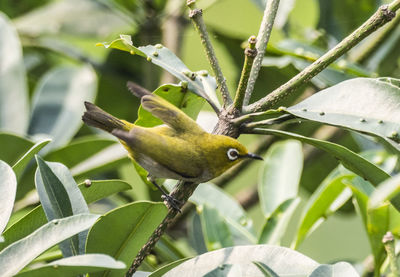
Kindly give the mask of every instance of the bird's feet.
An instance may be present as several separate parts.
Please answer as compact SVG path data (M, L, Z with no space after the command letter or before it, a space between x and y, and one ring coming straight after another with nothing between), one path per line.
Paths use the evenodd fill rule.
M172 208L180 213L181 213L180 207L182 204L182 202L167 194L163 194L161 197L164 202L167 202L167 207L171 207Z

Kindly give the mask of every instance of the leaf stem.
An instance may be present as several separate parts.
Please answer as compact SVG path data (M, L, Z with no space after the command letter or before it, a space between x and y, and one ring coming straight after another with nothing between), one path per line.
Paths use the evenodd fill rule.
M251 71L248 84L247 86L243 104L248 105L260 70L266 49L270 36L277 12L279 6L280 0L267 1L267 3L264 12L263 18L260 26L259 33L257 39L257 43L256 47L257 51L257 55L254 61Z
M202 10L195 7L195 0L187 0L187 5L190 10L189 15L194 25L196 30L200 36L201 42L205 50L206 55L208 59L212 69L216 77L216 81L221 93L223 102L223 108L232 104L232 99L229 92L226 82L226 80L219 65L216 55L207 32L205 24L202 15Z
M286 83L281 86L268 95L256 102L248 106L243 107L244 112L247 113L265 110L271 108L283 99L292 94L295 90L306 82L307 82L341 56L347 52L363 39L380 27L390 21L395 15L395 11L400 8L400 0L394 0L391 4L382 6L363 24L356 30L337 45Z
M251 36L248 41L249 42L249 46L245 48L245 58L243 67L238 87L236 92L233 107L241 111L243 104L244 99L249 78L254 59L257 55L257 49L255 49L256 43L256 38L255 36Z

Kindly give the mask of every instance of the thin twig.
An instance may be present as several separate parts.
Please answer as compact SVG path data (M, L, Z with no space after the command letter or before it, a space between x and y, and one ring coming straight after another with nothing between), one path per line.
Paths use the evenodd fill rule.
M141 248L139 252L133 261L125 276L128 277L133 276L133 275L146 257L154 247L155 245L164 233L167 228L174 220L174 219L178 213L176 209L169 207L167 215L155 230L145 245ZM187 200L192 194L196 188L198 184L196 184L185 182L179 182L175 188L170 195L181 203L179 206L182 207Z
M265 110L271 108L284 98L293 93L300 86L307 82L341 56L352 48L363 39L380 27L387 23L395 16L395 12L400 6L400 0L397 0L388 5L381 6L376 13L369 18L366 22L332 49L298 74L286 83L268 95L256 102L243 108L245 113L255 112Z
M257 55L254 61L251 71L249 81L247 86L243 104L248 106L254 87L256 81L261 67L267 45L268 43L279 5L280 0L273 0L269 2L268 0L265 8L264 13L259 32L257 39L257 43L256 47L257 51Z
M201 41L205 50L206 55L208 59L212 69L216 77L216 81L221 93L223 102L223 107L226 107L232 104L232 99L229 92L226 82L226 80L219 65L216 55L208 35L205 24L203 20L202 14L202 10L195 8L195 0L187 0L187 4L190 9L189 17L190 17L194 25L197 32L199 33Z
M251 36L248 41L249 42L249 46L245 48L245 59L240 79L238 87L236 92L234 101L233 106L240 111L241 111L243 104L244 99L249 78L254 59L257 55L257 51L255 48L256 42L256 38L255 36Z

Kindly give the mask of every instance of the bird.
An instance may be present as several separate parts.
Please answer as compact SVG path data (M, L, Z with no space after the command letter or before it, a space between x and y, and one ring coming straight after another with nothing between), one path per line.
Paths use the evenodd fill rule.
M127 87L136 97L140 98L142 107L163 121L164 125L152 127L143 127L115 117L90 102L84 102L86 110L82 117L83 122L89 126L99 128L116 136L128 152L128 156L148 172L148 179L161 191L163 200L167 200L168 204L179 211L180 201L176 200L157 184L156 178L172 179L194 183L202 183L213 179L244 159L253 159L262 160L262 157L250 152L237 140L227 136L209 133L205 131L191 118L178 108L166 100L140 87L132 82L128 82Z

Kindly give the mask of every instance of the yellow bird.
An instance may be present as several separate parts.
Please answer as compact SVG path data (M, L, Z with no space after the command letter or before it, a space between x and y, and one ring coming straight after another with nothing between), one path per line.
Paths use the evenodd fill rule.
M102 129L116 136L127 150L132 159L149 172L149 179L163 194L163 199L166 199L171 206L179 210L179 202L172 198L155 182L154 178L161 178L181 180L189 182L200 183L208 181L220 175L228 169L242 160L247 158L263 160L260 156L248 152L246 147L231 137L207 133L192 119L172 104L158 96L137 88L135 84L128 82L128 88L134 95L140 98L142 107L163 121L166 125L158 126L149 128L138 126L124 120L119 119L107 113L92 103L85 102L86 111L82 117L83 121L88 125Z

